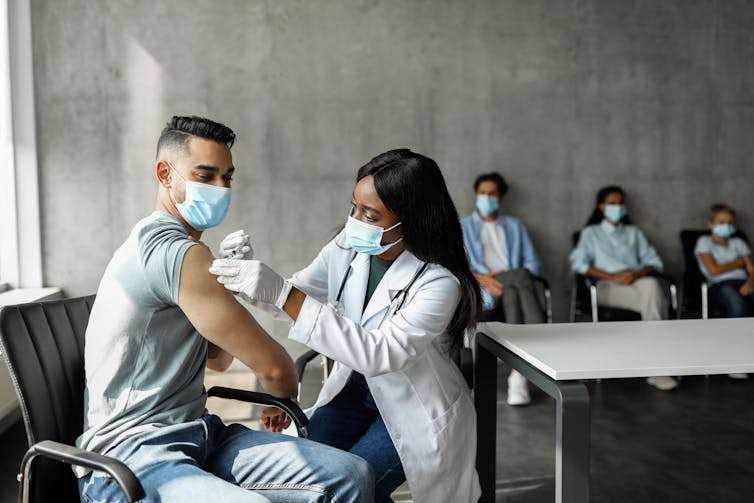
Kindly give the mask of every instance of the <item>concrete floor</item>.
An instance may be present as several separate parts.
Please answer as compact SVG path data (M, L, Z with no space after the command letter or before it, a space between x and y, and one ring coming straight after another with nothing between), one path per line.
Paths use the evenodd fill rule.
M721 502L732 503L752 501L754 481L754 378L747 381L734 381L724 376L683 378L681 389L668 393L655 390L640 379L609 380L589 384L592 401L592 502L657 502L670 503ZM498 428L497 503L554 502L554 402L542 393L532 390L533 403L528 407L515 408L504 405L504 392L499 398L502 415ZM16 501L15 473L26 445L22 423L17 423L0 437L3 455L0 459L0 503ZM258 407L211 398L207 408L227 419L258 428ZM220 385L255 389L253 375L235 368L226 374L207 373L207 386ZM308 368L304 385L304 404L312 400L320 383L321 371L314 363ZM394 495L395 503L411 501L407 488L402 486ZM506 369L501 369L500 379L504 378Z

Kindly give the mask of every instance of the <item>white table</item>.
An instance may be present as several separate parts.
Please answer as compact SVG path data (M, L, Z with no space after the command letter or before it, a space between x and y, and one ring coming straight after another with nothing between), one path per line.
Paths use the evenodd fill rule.
M580 380L591 379L720 374L739 372L754 373L754 318L743 319L677 320L646 322L578 323L531 325L511 325L500 323L480 324L476 338L475 393L478 437L486 440L478 444L477 465L482 486L482 502L494 502L496 429L497 359L502 359L556 400L556 501L560 503L589 502L589 459L590 427L588 390Z

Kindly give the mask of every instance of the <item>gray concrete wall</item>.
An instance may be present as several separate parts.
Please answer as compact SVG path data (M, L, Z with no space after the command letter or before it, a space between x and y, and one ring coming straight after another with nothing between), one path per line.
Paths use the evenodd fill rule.
M567 319L570 234L587 219L598 186L619 182L628 190L630 214L657 246L672 274L683 270L678 230L703 225L708 204L724 200L740 209L740 226L754 235L754 209L751 204L754 115L754 3L747 1L508 0L470 1L432 0L353 1L227 0L208 2L163 1L33 0L33 22L38 134L46 284L63 287L70 296L94 292L108 259L136 221L152 209L156 188L152 172L155 138L172 114L201 114L225 122L239 133L233 156L238 169L233 206L226 224L205 236L213 248L224 233L242 227L251 232L258 257L287 274L307 264L346 214L356 168L374 155L390 147L407 146L438 160L461 214L473 210L471 183L477 173L495 169L505 174L512 188L505 209L526 222L554 289L556 321Z

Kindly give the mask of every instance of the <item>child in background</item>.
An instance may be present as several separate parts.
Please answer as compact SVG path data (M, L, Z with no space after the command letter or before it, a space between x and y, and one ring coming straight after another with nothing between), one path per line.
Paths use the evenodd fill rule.
M731 207L724 204L715 204L709 208L708 226L711 230L710 234L701 236L697 241L694 252L702 272L710 285L709 294L710 303L720 305L728 318L754 316L754 265L752 261L750 248L742 238L733 236L736 230L734 226L735 212ZM747 374L729 374L734 378L746 378Z
M698 240L694 252L698 259L700 268L711 287L709 291L710 301L723 307L728 318L754 316L754 263L751 258L751 250L744 240L738 237L732 237L736 230L734 226L735 212L731 207L723 204L714 204L709 211L708 227L712 230L710 234L701 236Z

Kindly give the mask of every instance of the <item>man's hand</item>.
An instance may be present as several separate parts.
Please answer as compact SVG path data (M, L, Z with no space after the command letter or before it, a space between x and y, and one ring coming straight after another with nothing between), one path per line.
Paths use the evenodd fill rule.
M273 406L268 406L263 409L261 415L261 421L265 430L275 432L281 432L290 426L291 422L291 419L285 412L278 408Z
M633 283L637 278L637 274L633 271L625 271L618 273L614 274L611 279L615 282L621 284L625 285L629 285Z
M743 296L747 296L753 293L754 291L754 283L753 283L749 281L745 281L747 282L743 283L739 290L739 293Z
M493 273L487 273L489 274L479 275L477 279L481 286L486 290L494 297L498 297L502 295L504 291L504 287L503 283L498 280L494 277Z

